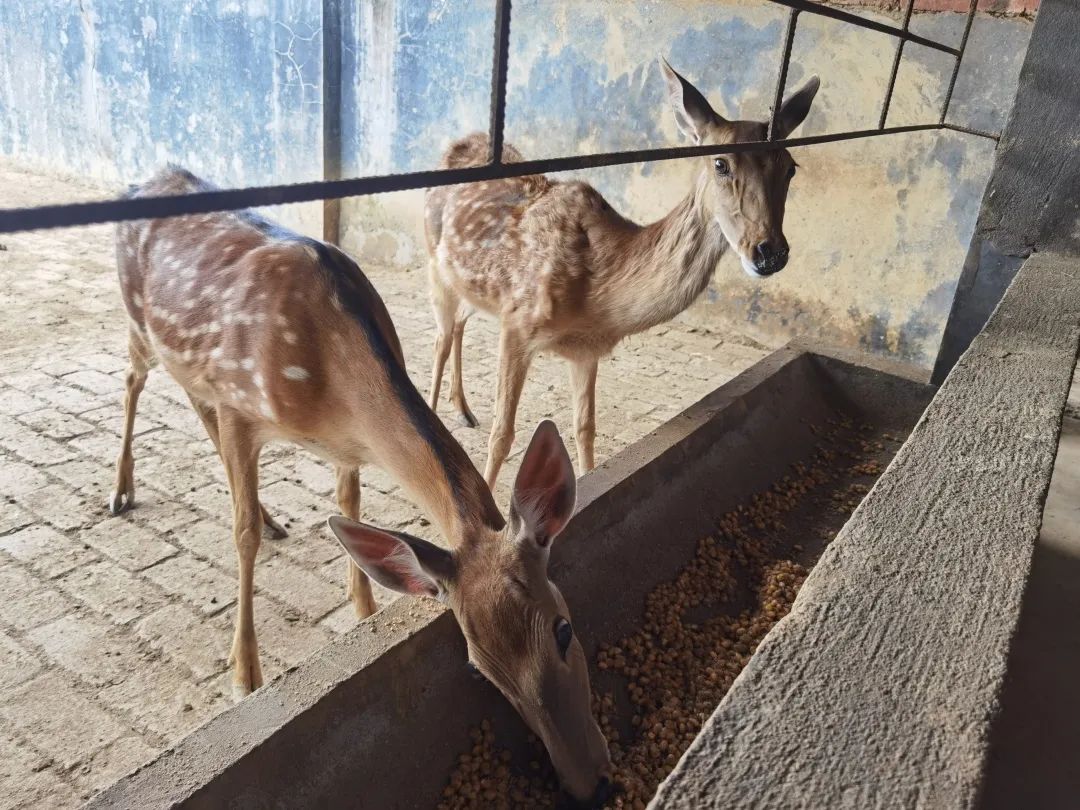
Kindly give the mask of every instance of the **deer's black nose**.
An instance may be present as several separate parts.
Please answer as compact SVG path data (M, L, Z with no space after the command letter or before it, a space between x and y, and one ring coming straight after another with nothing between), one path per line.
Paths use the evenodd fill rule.
M786 265L789 254L789 249L785 239L779 242L761 241L755 247L755 267L761 275L770 275L779 271Z

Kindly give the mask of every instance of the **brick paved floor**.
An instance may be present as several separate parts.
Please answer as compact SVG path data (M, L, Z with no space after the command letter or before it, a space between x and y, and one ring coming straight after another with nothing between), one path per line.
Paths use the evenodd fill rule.
M105 509L120 441L125 344L109 227L0 236L0 532L0 807L70 806L112 783L231 704L226 660L233 616L235 567L223 470L181 390L160 370L152 372L139 409L135 447L137 509L115 519ZM260 488L264 504L291 532L286 540L265 542L256 572L256 622L267 680L296 664L357 623L345 600L345 560L323 524L334 510L331 469L297 448L274 446L263 452ZM761 357L763 348L677 323L625 342L601 368L598 385L598 461L634 441ZM422 272L365 268L390 308L404 346L410 370L422 391L427 391L432 334ZM465 379L481 429L452 428L479 467L483 468L494 381L495 325L476 316L466 332ZM534 367L522 398L519 440L543 417L552 417L565 430L570 423L566 369L554 359L541 359ZM363 515L372 522L435 539L428 524L381 471L363 470ZM0 166L5 207L99 198L101 189ZM502 507L519 457L509 458L496 494Z

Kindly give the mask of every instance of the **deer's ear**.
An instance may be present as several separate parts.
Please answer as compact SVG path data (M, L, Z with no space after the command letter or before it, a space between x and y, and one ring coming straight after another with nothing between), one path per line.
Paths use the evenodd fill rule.
M514 536L520 539L528 539L543 548L562 530L573 514L576 498L576 479L566 448L553 422L545 419L538 426L525 453L514 484L510 508L510 525Z
M704 139L708 124L719 119L703 95L688 81L673 69L664 58L660 56L660 64L667 89L668 96L678 127L682 133L696 144L700 144Z
M391 590L416 596L428 596L442 600L446 594L447 586L454 576L454 560L450 552L424 540L404 533L386 531L339 516L334 516L328 519L328 525L342 546L355 563L374 581Z
M777 121L777 129L776 136L781 139L789 136L806 118L820 86L820 79L815 74L803 86L783 102Z

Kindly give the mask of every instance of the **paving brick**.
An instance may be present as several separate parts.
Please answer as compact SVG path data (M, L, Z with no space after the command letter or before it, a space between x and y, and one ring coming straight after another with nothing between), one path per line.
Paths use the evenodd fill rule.
M47 403L33 396L15 388L0 389L0 413L14 416L40 410L47 407Z
M86 613L73 613L27 632L27 639L42 649L46 656L85 681L99 687L116 682L126 677L126 673L138 669L142 655L130 636L124 634L104 621Z
M125 625L161 604L165 598L150 584L139 578L135 577L109 560L96 560L78 566L56 581L56 586L73 599L86 605L117 624Z
M259 563L256 568L255 579L258 588L290 607L297 608L311 620L316 621L340 605L344 597L344 585L333 586L310 570L306 569L279 553Z
M24 630L45 623L65 614L73 607L70 600L50 586L34 579L19 567L11 563L0 563L0 622Z
M254 601L255 624L260 648L266 653L275 657L288 666L296 665L325 645L331 638L330 633L322 628L304 623L299 612L294 609L280 608L265 597L256 595Z
M108 713L74 688L70 677L57 672L49 672L13 690L0 694L0 717L22 737L34 740L34 747L50 757L63 769L68 769L83 761L127 732L125 727Z
M231 519L232 511L231 497L227 486L222 483L213 482L200 487L193 492L182 492L179 496L181 500L193 507L198 509L207 514L222 518Z
M195 506L201 506L197 500L187 497L196 491L210 485L219 483L214 474L223 466L216 456L193 460L151 456L143 452L137 441L134 450L135 457L136 497L141 500L138 490L142 483L149 484L153 489ZM231 504L227 507L231 515ZM225 503L229 504L227 496Z
M77 385L99 395L120 395L126 387L124 381L113 376L91 369L83 369L61 377L65 383Z
M197 684L192 672L180 662L158 658L145 660L123 680L102 689L97 693L97 698L102 704L137 730L159 735L167 746L178 741L231 704L230 692L224 692L216 681L206 684Z
M86 549L82 543L71 539L49 527L37 524L0 537L0 548L45 578L51 579L95 560L97 555L92 551Z
M19 461L0 455L0 492L9 497L22 496L36 489L46 486L48 482L45 476L31 466Z
M0 500L0 536L13 530L30 524L34 522L33 516L14 501L14 496L12 496L12 501L4 500Z
M0 445L27 461L37 464L55 464L75 458L75 455L62 444L27 430L15 436L0 436Z
M184 502L171 499L166 495L152 490L145 486L136 492L139 498L137 508L131 515L134 520L160 534L170 534L200 519L198 512Z
M96 429L95 425L91 423L52 408L45 408L22 414L18 420L36 432L56 440L64 440L88 433Z
M380 527L395 529L401 528L416 520L420 513L416 507L394 496L381 493L376 490L366 493L362 493L361 504L361 513L364 520Z
M233 603L236 597L237 582L234 578L186 553L182 553L151 568L145 570L144 575L168 593L180 598L205 616L216 614Z
M300 486L288 481L280 481L260 488L260 496L264 505L280 521L284 518L288 523L302 527L308 527L325 520L330 515L336 513L336 506L331 499L317 495Z
M219 617L209 622L183 604L173 603L151 613L135 625L135 633L153 648L161 650L169 658L190 668L196 679L201 682L221 673L227 669L227 658L232 639L231 617Z
M36 676L42 667L34 654L21 645L14 639L5 634L0 633L0 689L5 690L25 682Z
M121 449L121 440L113 434L103 431L97 431L74 438L68 442L67 446L73 448L86 457L102 465L111 467L118 456ZM104 479L111 489L112 479ZM136 463L139 458L136 454Z
M80 414L80 419L92 424L95 430L103 430L116 437L122 436L125 421L125 417L122 407L110 404ZM137 437L149 431L159 429L165 424L146 415L141 400L136 415L134 435Z
M128 734L107 746L95 754L89 762L85 762L70 773L82 796L88 798L99 792L153 759L158 751L157 747L147 744L143 737L136 734Z
M229 575L235 577L236 573L236 555L232 529L228 526L211 520L202 520L177 530L171 535L171 540L191 552L195 557L209 561ZM260 548L260 558L273 553L272 547L264 541ZM291 543L291 538L284 542Z
M91 503L86 495L59 484L51 484L26 494L20 501L39 517L58 529L69 530L92 524L99 521L104 510L104 503Z
M107 374L114 375L120 372L126 372L128 365L127 354L99 352L92 352L79 355L79 362L92 369Z
M27 745L21 743L8 733L0 730L0 806L7 808L54 808L77 805L79 797L77 791L66 783L57 773L52 758L39 754Z
M31 392L41 388L54 385L55 381L52 377L38 370L33 370L10 374L6 374L0 378L4 383L18 390L25 392Z
M112 402L117 399L117 395L102 395L94 394L74 386L55 381L51 386L35 389L34 396L65 412L76 415Z
M309 530L292 532L288 538L275 544L275 547L294 561L310 570L315 570L332 560L342 558L343 552L338 542L334 539L326 526L316 526Z
M82 365L69 359L57 359L38 365L35 369L53 377L60 377L82 369Z
M68 484L72 489L96 493L100 493L100 500L104 504L108 493L112 488L115 477L114 458L95 460L79 458L59 464L42 467L41 471ZM115 449L119 451L119 441Z
M96 550L112 559L125 569L132 571L139 571L178 553L177 548L162 540L155 532L136 524L123 515L118 517L107 517L80 535L81 539Z

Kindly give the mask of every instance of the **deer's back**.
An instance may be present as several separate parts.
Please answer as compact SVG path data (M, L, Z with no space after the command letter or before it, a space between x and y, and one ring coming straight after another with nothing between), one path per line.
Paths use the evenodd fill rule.
M539 323L556 330L586 313L595 269L624 244L621 235L632 233L637 227L620 217L593 187L583 182L556 182L538 174L523 177L473 183L432 190L427 196L425 216L429 252L435 257L438 282L453 288L475 306L498 314L520 313L534 326ZM453 144L442 159L444 169L483 164L487 161L487 135L472 135ZM523 159L514 147L506 145L506 162L518 162Z
M122 224L117 227L118 268L125 307L135 329L166 368L189 393L209 403L233 406L288 438L319 442L318 434L336 422L385 411L407 380L399 341L383 301L354 262L338 250L279 227L255 215L245 212L200 215ZM207 186L181 170L171 170L137 190L135 194L160 194L202 190Z

